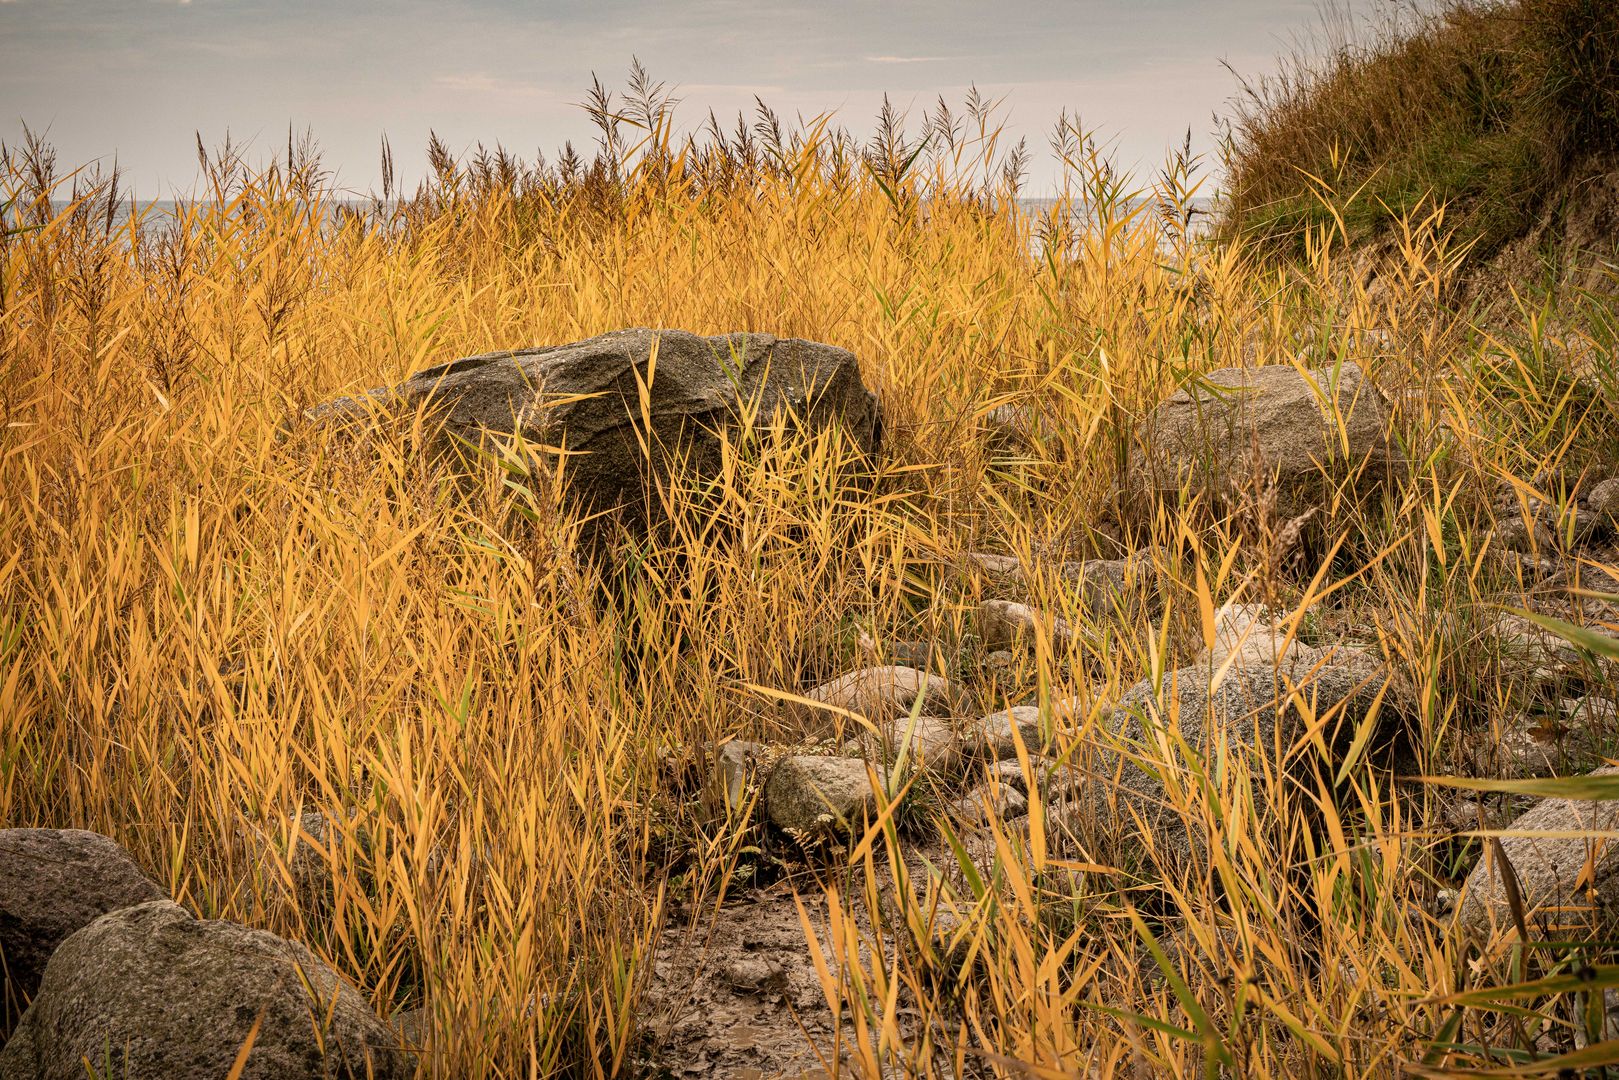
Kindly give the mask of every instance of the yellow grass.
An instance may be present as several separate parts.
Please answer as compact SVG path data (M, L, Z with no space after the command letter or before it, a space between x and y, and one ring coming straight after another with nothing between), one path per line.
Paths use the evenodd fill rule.
M1159 899L1076 853L1002 836L1000 873L979 897L932 882L881 828L860 844L802 853L679 784L694 745L728 736L790 742L812 733L757 688L793 693L856 664L855 635L960 641L978 596L960 569L965 551L1011 552L1032 567L1040 606L1082 630L1069 656L1043 647L1008 671L975 669L968 687L990 706L1077 696L1096 706L1197 651L1211 607L1240 594L1296 608L1349 578L1330 604L1394 662L1421 770L1443 772L1456 730L1511 711L1468 635L1515 580L1480 548L1493 488L1601 452L1613 409L1568 391L1561 339L1531 346L1519 326L1482 336L1437 304L1448 270L1442 218L1412 223L1400 264L1369 292L1326 229L1306 265L1282 271L1162 230L1157 208L1106 198L1107 174L1077 147L1067 167L1075 192L1102 199L1095 221L1035 252L1028 220L971 195L993 171L994 146L920 158L910 172L837 165L829 134L726 183L683 185L677 166L541 191L448 170L403 209L340 215L303 161L256 171L216 164L200 197L169 215L108 207L82 175L73 210L40 202L47 181L15 149L0 179L25 230L0 244L0 824L94 828L120 841L185 905L302 940L368 994L379 1011L430 1009L424 1077L620 1075L636 1067L639 995L672 898L707 916L725 883L791 872L808 912L832 912L837 965L824 973L858 1072L1191 1074L1227 1058L1232 1076L1385 1075L1441 1042L1532 1046L1513 1020L1474 1009L1459 1037L1443 1036L1449 991L1509 979L1511 955L1472 952L1434 919L1404 914L1477 850L1424 829L1429 792L1398 788L1374 761L1311 760L1302 789L1280 778L1180 785L1174 808L1201 829L1221 820L1215 874L1188 881L1145 849L1139 875L1171 878ZM836 442L776 439L732 457L720 492L670 494L674 526L659 550L618 550L605 592L578 556L577 530L544 475L510 488L493 462L470 485L446 483L398 431L354 443L299 423L304 408L462 354L562 342L636 325L797 335L853 349L887 413L888 444L871 485ZM1134 420L1192 372L1300 360L1357 359L1394 398L1420 474L1385 505L1329 515L1346 545L1335 564L1284 572L1273 548L1280 523L1167 509L1135 537L1173 583L1161 617L1089 618L1042 568L1107 551L1099 533ZM320 850L334 880L330 907L300 903L285 885L302 810L354 821ZM1004 402L1035 408L1048 438L1010 458L992 453L984 417ZM1094 708L1059 731L1060 751L1096 737ZM903 830L930 835L926 792L912 791ZM1147 939L1168 942L1181 987L1152 961ZM1577 962L1568 951L1537 957L1544 969ZM1464 1049L1451 1062L1503 1063Z

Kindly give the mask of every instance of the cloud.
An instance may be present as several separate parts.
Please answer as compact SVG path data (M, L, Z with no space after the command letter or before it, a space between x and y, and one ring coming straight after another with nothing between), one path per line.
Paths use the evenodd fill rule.
M532 97L547 94L547 89L535 83L501 78L483 72L436 75L432 81L434 86L444 90L502 97Z
M932 56L904 56L880 55L878 56L864 56L864 60L870 63L889 64L908 64L942 62L963 59L962 57Z

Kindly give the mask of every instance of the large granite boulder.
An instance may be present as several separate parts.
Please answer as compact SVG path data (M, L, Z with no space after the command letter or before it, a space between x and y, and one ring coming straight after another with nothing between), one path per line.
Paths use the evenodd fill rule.
M1407 469L1391 436L1389 405L1355 363L1347 363L1303 372L1289 365L1215 370L1182 387L1151 414L1130 465L1128 481L1137 493L1176 496L1185 488L1221 503L1249 485L1256 476L1275 485L1275 513L1286 520L1326 503L1336 488L1364 496Z
M1531 936L1551 940L1564 940L1611 927L1619 908L1619 844L1606 835L1619 828L1619 801L1592 801L1546 798L1506 826L1499 844L1518 883ZM1457 919L1470 932L1483 936L1510 931L1515 927L1503 874L1494 853L1488 850L1467 879ZM1598 769L1593 775L1619 775L1619 768Z
M35 999L0 1056L0 1080L84 1080L87 1060L105 1075L132 1080L216 1080L227 1075L257 1023L258 1028L241 1077L255 1080L402 1080L415 1072L399 1047L400 1037L374 1014L362 997L305 948L272 935L226 922L198 920L170 901L156 901L109 913L65 940L51 959Z
M4 976L4 994L0 1001L0 1045L9 1027L35 993L48 961L65 938L109 912L165 897L163 891L135 863L121 847L106 837L86 830L0 829L0 971Z
M859 449L872 454L881 442L882 424L877 398L864 386L854 354L831 345L758 333L703 337L680 330L627 329L567 345L476 355L424 370L398 386L322 405L310 413L314 420L330 422L362 418L379 409L396 416L426 405L439 421L449 444L478 443L487 432L506 437L518 432L535 452L566 455L566 472L572 491L591 510L646 506L646 485L680 455L689 455L689 465L700 476L715 476L720 464L722 431L734 438L745 425L766 426L781 412L811 431L842 423Z

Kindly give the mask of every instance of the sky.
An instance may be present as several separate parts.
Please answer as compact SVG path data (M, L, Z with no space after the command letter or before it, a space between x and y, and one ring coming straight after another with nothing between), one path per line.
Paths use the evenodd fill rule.
M312 133L340 186L365 194L378 184L380 139L388 135L400 175L409 183L422 175L430 130L455 150L498 143L526 157L573 139L583 150L593 144L589 123L578 106L595 73L610 87L622 86L633 58L677 91L677 125L695 128L712 109L725 120L760 97L786 117L833 112L849 130L866 135L885 92L916 124L938 95L958 106L970 85L1004 103L1007 132L1027 136L1037 155L1028 193L1040 194L1052 184L1046 137L1061 109L1077 114L1127 169L1152 170L1190 129L1196 149L1212 146L1213 116L1238 88L1226 64L1247 76L1263 74L1323 17L1317 0L548 0L0 0L0 141L16 143L25 125L48 136L64 166L117 161L140 198L167 198L195 183L197 136L213 147L228 134L263 159L286 145L288 129Z

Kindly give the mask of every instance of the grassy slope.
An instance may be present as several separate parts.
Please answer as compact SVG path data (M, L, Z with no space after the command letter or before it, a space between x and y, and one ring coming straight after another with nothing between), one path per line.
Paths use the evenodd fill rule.
M1605 0L1506 0L1445 4L1436 12L1330 51L1321 60L1296 60L1276 77L1253 86L1233 117L1229 228L1297 252L1309 230L1342 215L1356 238L1385 234L1398 219L1444 203L1459 243L1470 245L1474 259L1484 260L1533 231L1544 218L1566 210L1562 203L1582 178L1611 171L1619 144L1619 8Z

